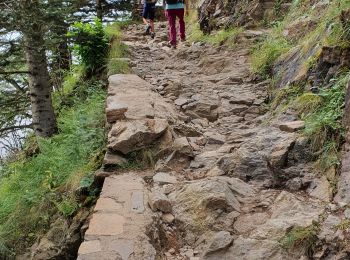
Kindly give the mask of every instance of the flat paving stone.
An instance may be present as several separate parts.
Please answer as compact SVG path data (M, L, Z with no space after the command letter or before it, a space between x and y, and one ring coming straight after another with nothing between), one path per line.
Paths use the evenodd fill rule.
M87 230L85 235L87 236L91 236L116 235L123 233L124 230L123 227L125 223L125 218L122 216L118 214L110 213L95 213L92 218L90 222L88 230Z
M90 241L86 241L82 243L79 249L79 250L78 254L81 255L88 254L92 253L99 252L103 249L101 249L101 244L99 240L94 240Z
M145 195L147 191L143 178L132 172L121 175L113 175L106 177L101 195L96 204L93 215L90 221L88 229L85 234L85 241L81 244L78 255L79 260L101 259L110 260L132 260L155 259L155 250L146 234L146 229L153 221L151 209L147 205L147 199Z
M96 205L94 209L95 211L110 212L115 212L122 209L123 207L123 205L122 204L117 202L113 199L109 198L101 198L97 201Z
M137 191L132 193L131 201L132 207L131 205L131 210L137 213L143 213L145 209L144 204L144 193L140 191Z

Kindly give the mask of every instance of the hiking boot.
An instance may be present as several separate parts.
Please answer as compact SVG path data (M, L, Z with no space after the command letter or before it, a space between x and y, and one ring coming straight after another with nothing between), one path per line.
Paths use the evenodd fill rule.
M155 37L155 33L153 32L152 31L150 35L153 40Z
M149 35L150 33L151 26L149 24L145 26L145 35Z

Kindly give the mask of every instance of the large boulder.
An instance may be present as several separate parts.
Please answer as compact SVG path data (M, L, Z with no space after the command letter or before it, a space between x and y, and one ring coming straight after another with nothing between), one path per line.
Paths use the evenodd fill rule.
M108 97L106 103L106 114L108 123L113 123L119 120L127 119L137 120L135 119L157 118L161 118L175 121L177 117L171 105L164 100L160 95L152 91L152 86L147 82L136 75L130 74L117 74L109 77Z
M248 140L240 145L240 147L230 154L223 156L218 162L219 167L226 173L232 176L241 178L246 181L253 179L267 181L274 181L274 177L280 178L278 170L286 166L288 162L288 154L293 146L296 136L292 133L281 132L280 130L271 127L259 131Z
M143 119L145 120L126 121L122 121L115 123L109 133L108 140L108 148L114 151L120 152L126 154L146 147L152 144L167 130L168 126L167 120L163 119Z

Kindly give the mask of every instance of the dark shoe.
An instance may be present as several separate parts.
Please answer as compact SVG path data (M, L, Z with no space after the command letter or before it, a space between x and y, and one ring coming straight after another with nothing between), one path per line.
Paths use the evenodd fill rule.
M156 38L155 37L155 33L154 32L150 32L152 33L150 34L152 39Z
M150 33L151 26L149 24L145 26L145 35L149 35Z
M186 40L186 38L182 38L181 41L181 42L185 42Z

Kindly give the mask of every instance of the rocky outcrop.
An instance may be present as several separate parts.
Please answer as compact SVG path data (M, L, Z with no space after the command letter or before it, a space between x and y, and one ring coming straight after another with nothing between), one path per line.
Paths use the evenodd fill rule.
M234 26L239 27L243 26L248 27L256 27L263 19L270 20L283 14L290 8L290 1L280 1L268 0L258 1L236 0L232 1L222 0L201 0L198 4L198 9L199 21L201 30L209 34L211 30L223 27L229 28Z
M282 56L274 63L272 70L272 74L279 77L276 83L276 87L282 87L299 84L303 82L308 82L311 90L323 87L330 87L330 83L331 79L336 77L343 68L348 68L350 65L350 48L348 47L334 45L328 46L320 45L319 43L322 39L321 35L313 41L308 43L307 47L298 45ZM284 31L284 35L292 41L297 41L307 32L308 32L318 24L318 20L322 18L320 13L319 16L305 16L300 18L289 25ZM324 9L330 4L326 2L314 3L310 2L310 8L316 10L317 8ZM342 15L336 19L343 21L347 19L346 11L343 11ZM316 64L308 64L312 58ZM343 22L344 30L346 31L347 26L345 21L345 25Z
M335 198L337 202L347 203L346 204L350 203L350 80L348 83L345 106L343 123L346 129L346 136L345 134L346 142L343 148L342 162L341 171L338 183L338 192Z

